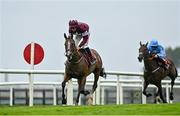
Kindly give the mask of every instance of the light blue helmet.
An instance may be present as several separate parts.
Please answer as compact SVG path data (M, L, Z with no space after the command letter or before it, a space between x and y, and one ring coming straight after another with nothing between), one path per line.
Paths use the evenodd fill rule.
M151 39L150 46L157 47L159 45L157 40L155 39L153 39L152 41Z

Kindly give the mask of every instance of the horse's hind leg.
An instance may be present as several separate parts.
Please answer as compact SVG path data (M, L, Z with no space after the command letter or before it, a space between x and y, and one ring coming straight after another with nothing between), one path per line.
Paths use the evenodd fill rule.
M94 81L91 93L88 97L88 105L92 105L93 103L93 94L95 91L98 85L97 84L100 74L101 73L96 70L98 72L94 72Z
M173 100L174 99L173 94L173 89L175 78L170 78L172 79L171 82L171 87L170 96L170 100Z
M97 87L97 83L99 79L100 74L98 73L94 73L94 81L92 89L92 95L94 93Z
M172 68L169 75L168 75L171 79L171 85L170 98L169 96L170 100L173 100L174 99L173 94L173 90L174 82L176 78L178 75L177 69L176 68L174 64L173 63Z

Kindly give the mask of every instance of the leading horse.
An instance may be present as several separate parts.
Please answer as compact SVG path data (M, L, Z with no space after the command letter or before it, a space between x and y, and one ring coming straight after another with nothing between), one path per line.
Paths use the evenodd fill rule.
M64 32L65 44L65 55L67 58L67 60L65 64L65 70L64 79L62 83L62 104L66 104L67 102L65 94L65 88L66 82L72 78L74 78L78 80L78 94L76 100L76 105L78 104L79 100L80 94L84 94L86 97L89 93L91 97L92 95L95 91L97 87L97 83L99 78L99 76L106 77L106 72L105 74L104 69L102 66L102 61L100 55L95 50L91 49L91 51L96 60L96 63L90 66L87 60L84 56L83 53L78 50L77 49L75 45L75 40L74 42L73 37L72 35L67 37L65 33ZM92 73L94 74L94 82L91 93L89 91L85 90L85 85L87 76Z
M139 54L138 59L141 63L142 60L144 60L144 83L143 94L147 97L151 96L153 94L147 93L146 94L146 90L149 84L154 84L158 89L156 96L160 95L160 97L164 104L166 101L163 96L162 92L162 88L161 81L163 79L167 76L170 77L171 81L171 87L170 96L170 100L172 100L174 99L173 94L173 90L174 82L176 78L178 75L177 70L173 62L169 59L168 60L170 65L168 69L166 69L161 65L159 63L158 58L154 58L153 55L154 54L149 53L148 48L147 49L148 42L145 44L143 44L140 42Z

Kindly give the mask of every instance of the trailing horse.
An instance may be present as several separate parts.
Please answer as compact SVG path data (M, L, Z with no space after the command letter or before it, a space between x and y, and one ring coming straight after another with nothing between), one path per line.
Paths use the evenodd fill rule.
M143 94L148 97L153 95L149 93L146 93L146 90L149 84L154 84L158 89L156 96L160 95L160 97L164 104L166 101L163 96L162 92L162 88L161 81L163 79L167 76L170 77L171 81L170 99L171 100L173 100L174 99L173 94L173 90L174 82L176 78L178 75L177 70L173 62L169 59L168 58L169 65L170 65L168 69L165 69L163 65L162 67L163 64L160 65L159 60L158 58L154 58L153 55L154 54L150 54L147 47L148 43L144 44L143 44L140 42L139 54L138 59L141 63L142 60L144 60L144 83Z
M77 49L75 45L75 41L74 41L72 36L68 36L67 38L66 34L64 34L65 42L65 55L67 58L67 60L65 64L65 71L64 80L62 83L62 104L66 104L67 103L65 95L65 88L66 82L72 78L74 78L78 80L78 94L76 100L76 105L78 104L79 100L80 94L84 94L86 96L90 94L91 98L89 99L92 99L92 95L95 91L97 87L97 83L99 78L99 76L106 77L106 72L105 74L104 69L102 66L102 61L100 56L95 50L91 49L92 54L95 58L96 59L96 63L90 66L87 60L84 56L83 53L78 50ZM94 75L94 82L91 93L89 91L85 90L85 85L87 76L91 74L92 72ZM92 104L91 102L90 104Z

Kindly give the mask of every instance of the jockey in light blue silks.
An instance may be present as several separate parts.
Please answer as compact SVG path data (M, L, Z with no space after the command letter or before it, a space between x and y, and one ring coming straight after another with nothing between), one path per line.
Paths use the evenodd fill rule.
M150 53L155 54L154 56L155 58L159 58L165 65L165 68L168 69L169 67L169 65L166 59L166 53L164 48L160 45L159 44L157 40L156 39L152 39L154 40L151 40L150 44L148 45L148 49Z

